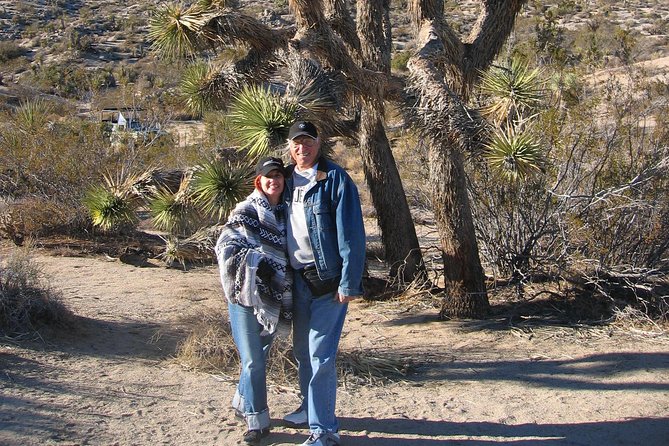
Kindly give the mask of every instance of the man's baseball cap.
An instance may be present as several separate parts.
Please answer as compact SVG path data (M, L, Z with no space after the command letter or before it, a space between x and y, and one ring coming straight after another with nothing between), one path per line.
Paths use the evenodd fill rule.
M310 122L306 121L297 121L291 126L289 130L288 139L291 140L299 136L308 136L313 139L317 139L318 133L315 125Z
M285 171L283 163L281 159L274 157L264 157L258 161L255 169L256 175L265 176L273 170L280 170L281 174L285 176Z

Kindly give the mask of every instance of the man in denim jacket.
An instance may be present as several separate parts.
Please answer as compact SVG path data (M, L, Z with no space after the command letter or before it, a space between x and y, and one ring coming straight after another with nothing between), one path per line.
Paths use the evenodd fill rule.
M288 232L287 236L289 260L295 271L293 290L293 333L294 353L298 363L300 389L304 399L299 409L283 418L288 423L294 425L309 425L311 435L303 445L336 446L340 444L337 419L335 413L337 377L335 359L349 301L363 295L362 278L365 261L365 232L357 187L343 168L320 155L321 140L316 128L311 122L297 121L289 130L288 144L294 164L288 167L284 197L288 205Z

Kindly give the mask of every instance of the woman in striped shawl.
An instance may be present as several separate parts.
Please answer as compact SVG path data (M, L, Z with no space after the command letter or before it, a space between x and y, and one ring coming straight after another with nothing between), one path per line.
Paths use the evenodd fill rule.
M236 415L246 420L248 428L244 436L244 442L253 444L269 434L270 417L267 402L266 379L266 359L272 340L278 329L288 333L292 316L292 271L287 261L285 207L281 200L284 187L284 163L278 158L268 157L260 160L256 168L255 190L242 202L238 204L229 217L215 247L223 290L228 303L232 334L241 358L241 373L233 403Z

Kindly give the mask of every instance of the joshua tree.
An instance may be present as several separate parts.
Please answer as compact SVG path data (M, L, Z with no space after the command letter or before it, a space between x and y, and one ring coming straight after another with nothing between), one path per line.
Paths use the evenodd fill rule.
M479 19L466 39L460 39L444 18L444 2L440 0L411 0L410 9L416 26L419 48L408 64L412 75L407 89L404 80L390 75L391 29L388 0L360 0L356 2L356 22L350 15L345 0L289 0L289 6L295 18L295 27L270 28L229 8L221 1L203 0L195 7L185 10L175 7L162 9L153 22L152 35L157 50L166 55L192 55L221 43L243 43L249 48L246 56L233 64L210 71L189 87L208 100L194 102L223 105L243 84L267 82L274 68L294 59L314 61L337 88L332 97L341 104L340 114L324 117L310 113L329 129L328 134L349 137L359 143L365 174L377 213L388 261L394 265L393 274L402 279L411 279L424 272L416 234L384 126L384 103L393 101L414 118L413 125L424 132L429 148L432 200L441 241L448 295L441 313L445 317L478 317L486 314L488 303L469 201L464 164L466 150L484 148L483 118L466 106L470 92L484 70L492 63L511 31L517 14L525 0L481 0ZM291 69L288 90L301 91L309 86L308 76Z
M479 17L468 36L461 40L444 17L444 2L439 0L411 0L410 5L411 15L417 30L418 50L407 65L413 77L411 83L419 98L418 118L424 122L423 128L429 141L430 175L434 207L443 253L445 274L449 296L444 300L441 317L474 317L484 315L489 307L485 286L483 269L480 261L469 199L464 166L464 151L478 148L482 138L480 123L475 113L465 107L468 97L484 70L492 63L510 34L517 14L525 0L486 0L481 2Z
M408 282L424 273L421 254L409 208L385 130L383 106L390 72L390 38L389 1L375 2L358 2L358 21L357 29L343 0L293 0L288 3L295 16L295 27L271 28L228 7L229 2L202 1L192 7L168 6L159 10L152 24L151 36L158 53L168 57L181 56L194 56L217 45L242 43L248 47L247 55L233 64L207 69L199 65L183 84L194 95L190 102L198 107L209 105L223 107L245 84L257 84L267 81L278 65L288 66L287 91L299 99L309 91L329 96L327 112L313 110L313 101L306 106L307 110L298 109L297 115L316 120L327 135L348 137L358 142L362 156L363 167L373 200L392 277ZM325 91L313 89L314 79L309 77L310 71L318 76L328 76L331 86ZM339 109L355 118L345 119L343 114L334 115L332 104L340 104ZM267 138L279 140L275 135L287 132L286 126L276 126L275 133ZM304 71L310 60L317 68Z

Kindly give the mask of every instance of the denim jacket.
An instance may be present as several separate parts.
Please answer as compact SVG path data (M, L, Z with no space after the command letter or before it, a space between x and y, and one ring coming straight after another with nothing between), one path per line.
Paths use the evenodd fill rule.
M363 294L362 279L365 263L365 234L361 208L357 187L343 168L321 156L318 162L318 168L316 176L316 185L307 192L304 198L305 213L309 236L314 255L316 268L320 278L324 280L334 278L341 275L338 292L348 296L359 296ZM292 174L295 166L291 165L287 167L286 186L284 193L284 200L290 206L293 189Z

